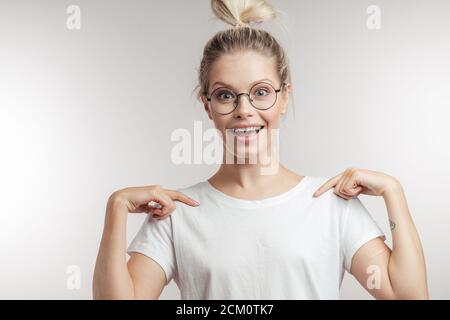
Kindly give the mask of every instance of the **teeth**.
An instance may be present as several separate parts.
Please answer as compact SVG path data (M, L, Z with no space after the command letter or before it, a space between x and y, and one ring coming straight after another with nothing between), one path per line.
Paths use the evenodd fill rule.
M263 126L258 126L260 127L256 127L238 128L232 129L232 132L237 135L246 135L250 133L251 134L258 133L260 129L262 129Z
M236 128L232 130L236 133L240 133L259 130L262 127L249 127L245 128Z

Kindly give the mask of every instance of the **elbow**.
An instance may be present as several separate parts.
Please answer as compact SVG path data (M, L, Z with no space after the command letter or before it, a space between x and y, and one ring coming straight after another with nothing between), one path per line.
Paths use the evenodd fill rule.
M428 290L426 287L425 289L417 290L413 290L406 292L395 294L395 292L393 296L395 300L429 300L429 295Z
M404 295L400 295L395 297L395 300L429 300L429 298L428 294L424 293L425 294L420 294Z
M134 290L128 290L121 288L114 288L110 286L102 286L94 281L92 288L92 296L93 300L137 300L135 295Z
M419 292L417 292L410 297L409 299L412 300L429 300L429 297L428 290L423 290Z

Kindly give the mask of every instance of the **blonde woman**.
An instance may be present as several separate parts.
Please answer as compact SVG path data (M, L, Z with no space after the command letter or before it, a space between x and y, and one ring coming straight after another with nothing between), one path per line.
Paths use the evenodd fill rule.
M409 213L401 184L394 177L375 171L351 168L331 178L300 175L282 165L273 151L276 146L276 134L280 120L286 112L292 88L288 58L273 35L253 25L276 18L276 11L263 0L243 1L212 0L213 13L232 27L214 35L205 46L199 70L199 98L208 116L224 139L224 160L231 155L232 163L224 161L212 177L185 188L170 190L157 185L126 188L115 192L108 198L104 229L94 273L93 294L95 299L157 299L165 286L173 279L179 287L182 299L337 299L345 270L353 275L372 296L378 299L428 299L424 257L419 237ZM384 197L391 227L393 246L392 251L383 241L387 238L358 198L359 194ZM132 242L126 249L126 223L128 214L144 212L149 215ZM262 161L248 162L263 154L268 155L273 172L264 172ZM161 208L148 206L152 200ZM126 262L126 252L131 258Z

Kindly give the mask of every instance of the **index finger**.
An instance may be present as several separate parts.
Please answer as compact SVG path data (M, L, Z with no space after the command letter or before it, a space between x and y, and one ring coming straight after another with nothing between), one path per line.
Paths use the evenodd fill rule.
M198 206L199 204L198 202L194 200L180 192L175 190L166 190L167 194L173 199L171 200L176 200L184 203L191 206Z
M340 178L342 174L340 174L330 179L318 188L314 194L313 195L314 197L318 197L319 196L336 185Z

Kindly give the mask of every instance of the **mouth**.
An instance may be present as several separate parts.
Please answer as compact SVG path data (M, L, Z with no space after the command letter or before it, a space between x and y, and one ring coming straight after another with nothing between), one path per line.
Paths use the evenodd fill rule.
M247 143L256 139L260 131L264 129L266 127L262 125L263 126L255 126L243 128L229 128L230 132L238 141L242 141L246 143Z
M230 132L234 135L240 137L251 136L256 135L264 128L263 124L262 126L255 126L243 128L229 128Z

